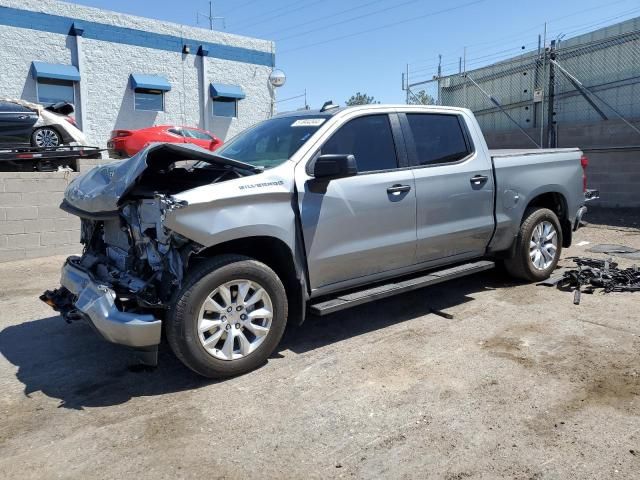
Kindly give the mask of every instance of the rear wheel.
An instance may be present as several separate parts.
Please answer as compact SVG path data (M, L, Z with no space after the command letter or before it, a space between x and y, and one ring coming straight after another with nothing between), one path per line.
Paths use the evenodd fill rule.
M234 255L224 255L207 261L195 268L185 280L184 285L176 297L173 309L167 319L167 338L173 351L182 362L198 374L211 378L232 376L248 372L263 364L278 344L283 334L287 318L287 302L285 290L278 276L266 265L246 257Z
M62 141L60 134L54 129L50 127L41 127L43 128L38 128L33 131L31 139L31 142L33 146L41 148L52 147L56 147L60 145Z
M549 277L557 265L562 249L562 232L558 218L554 212L545 208L533 208L526 210L516 242L515 254L513 258L504 261L504 265L509 274L516 278L533 282L541 281Z

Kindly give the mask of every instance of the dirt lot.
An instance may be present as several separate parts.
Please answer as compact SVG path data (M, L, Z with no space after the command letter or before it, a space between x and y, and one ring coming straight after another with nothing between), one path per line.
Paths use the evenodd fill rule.
M196 378L162 348L159 368L151 372L129 372L130 353L101 341L85 323L66 324L36 298L43 289L57 285L61 257L0 265L0 469L3 478L427 478L450 479L487 478L545 479L640 478L640 293L583 296L582 304L574 307L571 294L546 287L513 284L494 271L368 305L322 319L312 317L302 327L288 332L277 354L264 367L248 375L217 383ZM640 248L639 212L593 215L602 224L586 227L577 234L576 242L617 243ZM563 257L582 254L588 246L573 246ZM429 312L429 306L454 315L452 320Z

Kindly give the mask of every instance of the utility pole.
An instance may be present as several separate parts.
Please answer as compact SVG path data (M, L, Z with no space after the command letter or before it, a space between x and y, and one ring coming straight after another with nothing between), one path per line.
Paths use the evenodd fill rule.
M555 79L555 74L554 63L550 60L555 60L556 54L555 55L556 44L555 40L551 40L548 54L550 61L548 62L549 74L548 94L547 117L547 123L546 148L555 148L557 142L554 117L555 115L554 111Z
M213 30L213 24L214 20L222 20L223 24L223 28L227 29L226 28L226 24L225 17L219 16L214 16L213 13L213 8L212 1L209 1L209 13L207 16L205 13L197 12L197 23L199 23L199 19L201 15L203 17L209 20L209 26L210 30Z
M466 67L466 61L467 49L465 45L463 52L462 69L462 74L465 78L464 84L463 84L464 106L466 109L468 106L467 88Z
M544 34L542 42L542 79L541 83L542 87L542 104L540 107L540 146L543 147L544 145L544 100L547 94L545 91L545 86L546 60L546 47L547 29L547 25L545 21L544 28Z
M407 64L406 67L406 104L409 104L409 98L410 94L409 87L410 82L409 81L409 64Z
M439 60L438 65L438 69L437 74L439 79L441 77L442 55L443 54L439 54L438 56Z

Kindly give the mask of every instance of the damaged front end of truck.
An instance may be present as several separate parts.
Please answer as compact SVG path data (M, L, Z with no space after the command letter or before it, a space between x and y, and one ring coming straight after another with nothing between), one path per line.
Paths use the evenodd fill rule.
M62 269L61 288L43 293L41 299L58 311L67 321L86 319L105 339L148 353L141 358L146 363L155 364L157 360L157 346L160 342L163 318L170 307L172 295L179 290L190 261L205 246L168 228L165 223L168 216L179 216L181 210L189 210L188 202L176 199L173 195L202 186L254 175L262 170L251 165L224 158L190 145L153 144L130 159L95 168L72 182L65 194L62 209L81 218L81 239L83 255L69 257Z

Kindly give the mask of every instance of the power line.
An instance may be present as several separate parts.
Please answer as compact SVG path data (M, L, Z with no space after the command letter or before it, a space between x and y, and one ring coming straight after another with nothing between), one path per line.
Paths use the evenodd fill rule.
M320 17L315 18L311 20L304 22L271 32L267 32L264 36L268 36L281 33L287 31L298 29L301 27L327 19L332 19L339 15L346 13L379 3L387 0L375 0L363 4L340 11L336 12L332 14Z
M236 10L246 7L246 6L257 2L259 0L249 0L249 1L239 5L233 7L235 11Z
M567 31L561 28L554 31L551 35L552 37L556 34L562 33L570 35L580 34L581 32L590 31L595 27L601 25L607 24L611 21L636 13L640 11L640 6L626 11L619 14L613 17L602 20L598 22L592 23L586 26L583 25L576 29Z
M531 41L531 43L517 47L513 47L508 49L498 51L477 57L472 57L467 59L467 64L471 64L478 63L478 60L482 61L484 59L492 58L496 57L501 56L506 53L509 53L508 57L515 56L515 50L519 50L523 54L531 52L525 48L536 43ZM411 73L418 73L430 70L435 71L433 67L421 67L423 68L413 69L412 68ZM441 65L442 68L458 65L458 61L453 62L449 62Z
M336 22L332 22L330 26L333 27L354 21L360 20L377 14L382 13L412 4L423 0L409 0L399 4L372 11L368 13L363 14L352 17ZM275 41L282 41L294 38L312 33L317 31L326 29L328 27L322 26L294 34L277 39Z
M399 21L393 22L376 27L340 36L314 43L305 45L292 49L284 51L280 53L287 53L340 40L392 27L403 24L444 13L446 13L470 6L485 2L487 0L474 0L474 1L422 15L410 17Z
M537 30L543 26L543 24L539 24L530 28L520 31L516 34L500 37L496 39L477 43L468 48L475 48L481 46L485 46L498 44L502 44L505 40L516 39L516 40L523 39L523 33ZM582 10L578 12L553 18L547 21L548 24L554 22L595 10L603 8L609 8L614 5L626 2L630 0L618 0L613 2ZM442 52L443 56L451 54L455 55L459 55L460 49L450 50ZM410 62L410 65L420 65L428 62L426 61L420 61ZM581 26L586 24L582 23Z
M570 27L559 28L552 33L548 33L548 37L553 37L560 33L564 33L570 35L574 38L583 32L587 33L597 26L606 24L623 17L640 11L640 8L635 8L626 10L614 16L595 22L576 24ZM494 63L516 57L515 52L510 55L503 55L500 59L501 54L515 50L521 50L523 46L520 46L476 57L467 58L467 65L476 65L484 63ZM436 67L422 67L411 71L411 73L420 73L430 70L436 72ZM458 65L458 61L443 64L442 68L452 67ZM525 47L535 47L538 43L534 41L522 45ZM523 54L530 53L534 53L537 48L532 48L521 53ZM467 48L470 50L478 47L483 43L479 43ZM558 17L561 19L569 17L570 16ZM494 60L489 62L489 58ZM571 30L564 30L567 28Z
M249 23L245 22L241 22L236 28L243 29L282 17L294 12L308 8L314 5L322 2L324 0L319 0L309 4L305 4L301 5L296 8L291 8L290 4L285 5L282 7L272 10L268 13L272 14L277 12L286 11L281 14L265 16L261 16L260 20L253 22L249 18ZM291 2L294 3L300 3L298 2ZM255 19L259 17L254 17Z

